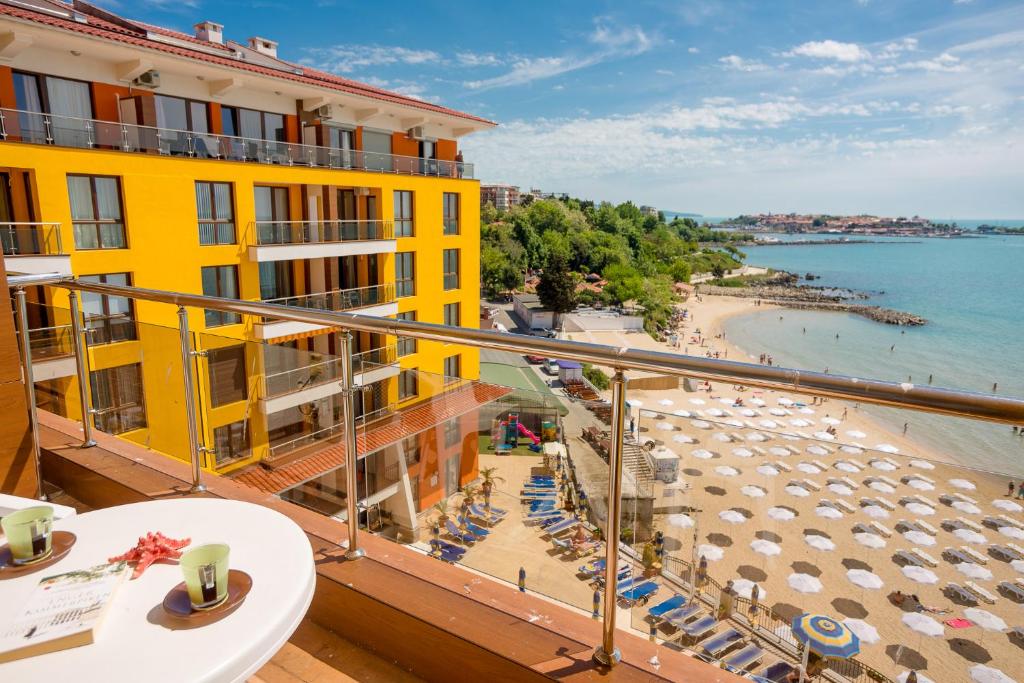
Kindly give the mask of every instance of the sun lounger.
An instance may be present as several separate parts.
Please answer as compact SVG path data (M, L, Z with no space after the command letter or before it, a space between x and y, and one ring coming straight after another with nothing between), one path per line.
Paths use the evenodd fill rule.
M898 550L895 554L896 557L901 559L906 564L920 567L924 567L925 563L917 556L909 551L903 550Z
M843 511L847 513L853 513L857 510L853 506L846 502L840 499L835 499L834 502L837 507Z
M967 546L960 546L960 550L969 557L977 564L986 565L988 564L988 558Z
M915 522L916 526L925 533L931 536L937 536L938 530L926 521L921 519L916 519Z
M801 437L803 439L809 440L813 438L805 432L797 430L794 433Z
M543 499L555 500L558 495L556 491L540 491L522 490L520 494L521 500L525 501Z
M997 556L1001 560L1005 562L1009 562L1020 559L1024 559L1024 556L1021 556L1008 547L996 544L994 544L989 546L989 552Z
M851 489L856 490L860 488L858 484L848 477L845 476L840 478L840 481Z
M637 604L646 604L650 597L656 594L659 588L656 582L650 581L633 586L624 591L620 591L618 595L619 599L625 602L630 606Z
M450 519L445 522L446 530L450 536L468 545L475 543L477 539L475 535L469 532L465 532L461 530Z
M441 539L432 539L430 542L431 550L439 552L446 552L457 555L461 557L465 553L467 549L448 542Z
M872 528L865 523L856 523L851 529L852 533L860 533L877 534L876 530Z
M869 497L862 497L857 500L861 507L872 506L878 506L878 503L876 499Z
M876 533L886 538L890 538L893 532L879 522L872 522L868 524Z
M895 529L899 532L916 531L920 531L914 523L909 521L905 519L901 519L896 522Z
M463 555L462 553L455 553L447 549L440 549L435 552L430 552L430 556L450 564L456 564L462 559Z
M489 536L490 530L473 523L466 518L462 518L463 528L467 531L478 537L484 537Z
M756 672L756 677L763 680L772 683L779 683L785 681L790 672L794 671L794 666L784 661L777 661Z
M812 480L806 478L802 480L805 487L816 492L821 490L822 486Z
M742 436L738 433L736 432L732 432L728 434L731 438L733 442L740 442L744 440Z
M946 591L951 593L961 601L973 604L977 604L979 599L975 595L958 584L953 582L951 582L946 584Z
M866 466L858 460L850 458L846 461L859 469L864 470Z
M648 615L655 619L660 619L668 613L683 607L687 601L686 597L678 594L674 594L654 607L648 609Z
M1024 548L1012 542L1006 543L1007 547L1016 552L1024 556Z
M486 511L478 505L475 504L470 506L469 511L471 515L478 518L486 521L490 524L495 524L505 518L503 515L492 512L489 516Z
M553 510L544 510L529 514L525 520L524 518L524 524L531 525L536 525L541 523L542 521L551 519L562 516L560 512L552 509Z
M665 621L678 629L682 629L688 621L699 614L702 610L701 604L696 603L691 603L665 614L664 617Z
M833 501L829 499L819 499L818 507L827 507L838 510L835 505Z
M983 527L977 523L962 516L958 516L956 519L966 528L973 530L979 533L983 531Z
M748 644L743 648L729 656L725 661L726 667L736 671L744 671L750 667L755 665L763 659L764 651L756 645L752 644Z
M600 558L591 561L579 567L579 573L584 574L589 576L603 573L606 563L605 558ZM620 562L619 567L619 576L628 576L630 568L629 564L625 562Z
M491 515L498 515L503 517L507 515L509 511L505 509L498 508L492 505L490 508ZM485 510L485 506L480 504L476 504L472 507L479 507L481 510Z
M972 581L965 581L965 589L975 594L984 602L988 604L994 604L996 601L996 597L986 590Z
M551 518L545 519L541 521L539 526L544 529L546 529L554 525L559 524L567 520L572 520L576 518L569 516L561 516L557 518Z
M889 511L893 511L896 509L896 505L884 497L878 496L876 499L879 505L885 509Z
M943 550L943 555L951 559L956 563L973 563L973 560L958 549L952 547L948 547Z
M953 502L957 502L958 500L953 494L945 493L939 496L939 502L945 505L950 506Z
M828 469L828 466L819 460L811 460L813 461L809 461L823 471Z
M886 457L885 457L881 459L894 467L894 468L898 469L902 466L899 463L890 458Z
M791 466L786 463L782 461L775 461L775 466L781 470L788 473L793 471Z
M680 630L689 637L693 639L699 639L705 636L709 633L717 626L718 622L715 617L708 615L688 624L684 624Z
M919 494L915 496L918 502L919 502L933 508L937 508L939 503Z
M768 455L767 451L763 448L759 446L752 446L751 449L759 455L762 456L766 456Z
M1024 586L1006 581L1003 581L998 584L998 588L1005 593L1009 593L1017 602L1024 602Z
M911 553L917 557L927 565L934 568L940 564L931 555L916 547L911 549Z
M702 644L702 648L705 652L714 657L719 657L724 652L735 645L743 639L743 634L734 628L730 628L720 633L717 633Z
M556 536L558 535L574 529L579 524L579 520L575 518L568 518L544 528L544 533L550 536Z

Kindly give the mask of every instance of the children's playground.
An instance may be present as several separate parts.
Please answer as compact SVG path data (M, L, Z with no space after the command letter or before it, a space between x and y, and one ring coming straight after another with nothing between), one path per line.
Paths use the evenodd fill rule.
M481 450L492 452L498 455L532 455L540 453L544 442L558 441L558 429L556 416L546 419L540 415L534 414L524 415L522 420L519 413L510 411L496 415L491 420L489 435L481 434ZM528 427L526 420L530 422Z

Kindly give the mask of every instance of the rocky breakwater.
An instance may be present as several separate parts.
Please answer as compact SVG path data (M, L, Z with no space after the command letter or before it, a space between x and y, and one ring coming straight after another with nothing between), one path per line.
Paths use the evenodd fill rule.
M805 286L792 286L777 284L767 284L741 287L726 287L703 285L699 286L699 294L705 295L728 296L755 299L768 303L794 309L819 310L853 313L881 323L896 325L919 326L927 323L926 319L915 314L866 304L854 303L852 301L868 299L868 295L862 292Z

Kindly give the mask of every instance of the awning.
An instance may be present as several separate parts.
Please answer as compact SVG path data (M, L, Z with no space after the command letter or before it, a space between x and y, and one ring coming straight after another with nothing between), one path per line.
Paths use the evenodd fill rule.
M263 341L266 344L276 344L314 337L325 334L338 332L342 329L338 327L328 327L294 334L271 338Z

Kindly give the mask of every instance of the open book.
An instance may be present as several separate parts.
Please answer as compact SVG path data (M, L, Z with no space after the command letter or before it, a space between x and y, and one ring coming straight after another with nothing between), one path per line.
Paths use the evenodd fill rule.
M0 663L94 643L96 633L116 591L128 572L127 562L119 562L42 578L27 603L11 623L0 626Z

